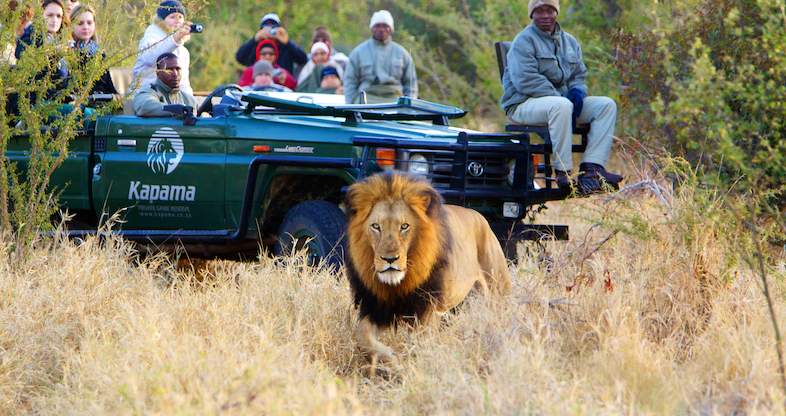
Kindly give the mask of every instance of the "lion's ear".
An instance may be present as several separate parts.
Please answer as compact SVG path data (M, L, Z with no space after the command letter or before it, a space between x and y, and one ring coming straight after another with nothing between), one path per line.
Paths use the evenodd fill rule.
M433 218L437 216L441 209L443 202L442 196L432 187L428 187L423 193L422 196L425 201L426 213L428 216Z
M368 213L373 205L374 201L374 196L370 189L368 184L365 181L356 183L350 186L346 193L345 200L345 206L347 213L347 217L351 218L359 215L364 218Z

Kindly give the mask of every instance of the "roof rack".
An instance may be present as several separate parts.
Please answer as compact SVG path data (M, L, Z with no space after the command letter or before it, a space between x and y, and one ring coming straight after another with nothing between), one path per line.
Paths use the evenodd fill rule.
M408 97L400 97L396 102L377 104L347 105L323 105L301 101L295 101L258 94L252 93L242 95L241 100L248 103L245 112L250 113L257 111L256 106L264 106L272 109L261 111L265 113L296 115L327 116L345 118L348 123L358 123L364 120L418 121L430 121L436 125L449 125L449 120L464 117L467 113L463 109Z

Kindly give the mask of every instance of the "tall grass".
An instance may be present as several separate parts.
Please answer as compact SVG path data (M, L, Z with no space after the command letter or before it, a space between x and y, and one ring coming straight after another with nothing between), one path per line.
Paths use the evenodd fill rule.
M384 333L383 340L395 348L399 360L373 378L351 335L356 317L344 278L304 267L300 258L279 263L265 257L254 263L211 262L197 270L174 267L163 255L139 260L126 242L96 240L42 242L33 254L12 264L4 254L0 258L0 412L54 414L522 414L594 414L601 413L674 414L783 413L771 324L755 273L739 261L739 236L725 223L715 195L695 186L684 186L655 199L649 191L634 191L554 205L543 222L570 218L573 240L549 245L552 269L541 266L537 250L526 251L516 267L512 295L495 301L472 297L437 326ZM769 271L774 300L784 299L784 260L782 252ZM774 303L780 322L786 321L783 302Z

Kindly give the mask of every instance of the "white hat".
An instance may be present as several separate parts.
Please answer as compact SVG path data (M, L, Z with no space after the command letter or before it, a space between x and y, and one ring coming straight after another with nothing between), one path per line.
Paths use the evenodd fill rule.
M320 50L321 50L328 54L330 53L329 47L323 42L317 42L313 44L310 52L312 55L316 52Z
M377 24L383 23L389 26L393 32L394 28L394 21L392 15L386 10L381 10L376 12L372 15L369 28L373 28Z
M275 21L279 26L281 23L279 16L275 13L269 13L262 17L260 21L260 25L269 20Z

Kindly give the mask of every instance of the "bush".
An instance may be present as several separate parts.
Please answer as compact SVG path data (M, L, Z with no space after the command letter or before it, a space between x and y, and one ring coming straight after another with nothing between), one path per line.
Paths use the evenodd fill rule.
M656 19L651 33L642 32L617 36L616 43L622 55L616 63L626 86L624 99L636 120L630 124L640 127L632 132L676 154L684 155L691 163L707 172L717 172L721 175L711 175L723 184L737 183L736 190L744 192L750 189L770 190L769 200L782 204L786 182L786 121L783 116L786 111L786 64L783 4L776 0L703 0L697 6L674 7L672 18L666 24Z

